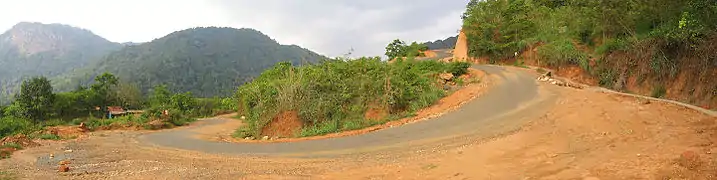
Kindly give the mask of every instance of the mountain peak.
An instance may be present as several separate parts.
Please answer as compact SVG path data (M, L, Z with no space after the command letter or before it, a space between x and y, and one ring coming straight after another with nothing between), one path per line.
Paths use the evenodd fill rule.
M62 24L46 24L35 22L20 22L4 33L0 37L0 47L12 48L21 55L28 56L45 52L55 52L61 54L69 50L82 48L86 45L92 46L97 45L107 45L112 43L101 37L94 34L89 30Z

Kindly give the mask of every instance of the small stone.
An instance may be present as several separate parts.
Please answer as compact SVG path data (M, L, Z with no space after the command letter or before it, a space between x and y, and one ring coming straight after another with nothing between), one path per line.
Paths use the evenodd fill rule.
M49 158L51 159L54 158L54 154L49 154Z
M245 116L241 116L242 121L243 120L247 118Z
M639 157L642 155L638 153L638 154L635 155Z
M264 136L263 135L262 140L267 141L265 140L269 140L269 136Z
M251 140L251 137L246 137L243 139L247 140Z
M61 172L68 172L70 170L69 166L65 165L60 165L58 171Z
M70 149L67 150L66 150L63 152L71 153L74 151Z

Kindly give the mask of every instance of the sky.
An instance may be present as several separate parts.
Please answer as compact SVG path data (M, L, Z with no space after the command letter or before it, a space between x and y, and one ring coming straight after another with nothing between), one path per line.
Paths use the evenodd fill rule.
M61 0L12 0L3 3L0 7L0 30L7 30L19 22L59 23L87 29L111 41L118 42L147 42L166 35L172 32L189 28L210 26L244 28L252 28L260 31L283 44L295 44L327 56L343 56L352 50L352 56L383 56L385 46L394 39L401 39L405 41L432 41L456 35L461 25L460 16L469 0Z

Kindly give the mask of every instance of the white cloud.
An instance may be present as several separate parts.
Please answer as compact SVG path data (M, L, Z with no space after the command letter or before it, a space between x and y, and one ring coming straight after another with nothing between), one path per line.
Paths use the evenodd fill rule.
M354 48L354 54L376 56L383 54L384 46L393 39L400 38L409 41L426 41L440 39L454 35L461 24L460 16L468 0L394 0L390 1L376 0L304 0L300 1L278 0L209 0L205 1L159 0L146 1L139 0L106 1L88 0L17 0L3 3L0 7L0 29L7 29L21 21L67 24L87 29L114 42L124 42L128 41L143 42L158 38L174 31L200 26L221 26L254 28L261 31L284 44L296 44L326 55L333 56L341 55Z

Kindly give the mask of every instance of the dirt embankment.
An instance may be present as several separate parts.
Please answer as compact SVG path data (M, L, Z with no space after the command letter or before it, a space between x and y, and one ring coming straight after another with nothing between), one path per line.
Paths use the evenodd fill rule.
M525 65L553 69L557 75L568 78L574 81L594 86L602 85L614 90L648 96L654 96L683 102L696 105L706 109L717 109L717 60L713 57L717 57L717 35L713 35L695 49L675 49L668 51L660 49L666 46L664 42L644 42L625 52L614 52L604 57L602 61L594 57L590 61L590 72L576 65L566 65L555 67L548 66L541 62L537 50L540 44L534 45L521 52L520 57ZM472 58L468 56L467 40L462 32L457 41L454 59L465 58L477 63L486 63L485 58ZM516 64L516 58L499 60L498 64L511 65ZM591 54L595 49L578 44L578 49ZM606 71L600 71L601 67Z

